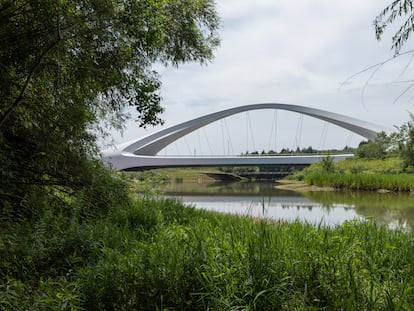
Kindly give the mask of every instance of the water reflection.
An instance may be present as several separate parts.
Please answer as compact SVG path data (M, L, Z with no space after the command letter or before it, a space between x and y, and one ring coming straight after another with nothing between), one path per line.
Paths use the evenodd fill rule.
M414 224L414 197L412 194L402 193L388 193L366 192L309 192L304 195L311 200L320 203L323 207L328 207L336 203L352 206L358 214L366 218L374 218L378 223L388 225L392 227L400 227L411 228Z
M354 219L374 218L378 223L388 225L392 227L402 227L411 228L414 224L414 195L406 194L356 192L310 192L302 194L292 191L275 189L275 183L253 182L227 183L212 182L194 182L190 183L170 183L164 190L166 195L181 198L184 203L200 208L216 211L258 217L264 217L276 220L292 221L297 219L301 221L316 224L335 225Z
M213 195L252 196L267 197L280 196L303 197L301 194L291 191L275 189L275 183L267 182L235 182L231 183L217 182L209 182L202 179L190 182L170 183L164 186L164 192L170 195L179 195L183 194L202 195L210 194Z

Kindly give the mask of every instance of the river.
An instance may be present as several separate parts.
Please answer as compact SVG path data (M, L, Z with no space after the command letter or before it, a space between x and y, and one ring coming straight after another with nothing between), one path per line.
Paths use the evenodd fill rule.
M408 229L414 226L414 196L409 194L358 192L313 192L299 193L292 191L275 189L275 183L263 182L242 182L230 183L208 182L194 183L190 185L172 182L163 189L166 196L179 198L184 203L202 209L249 216L285 221L293 221L297 220L318 225L335 225L356 219L372 219L379 223L393 228L400 227Z

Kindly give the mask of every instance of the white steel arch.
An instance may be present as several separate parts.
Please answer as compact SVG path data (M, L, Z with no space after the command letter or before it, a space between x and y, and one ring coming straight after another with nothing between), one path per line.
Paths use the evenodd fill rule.
M119 170L152 168L156 167L179 166L250 165L271 164L310 164L318 161L324 156L287 156L265 157L227 157L223 158L217 157L162 157L156 156L158 152L178 139L198 129L211 123L235 114L251 110L268 109L274 109L291 111L306 115L323 120L349 130L370 140L375 140L377 136L380 132L389 130L381 126L350 117L339 114L318 109L295 105L290 105L278 103L261 103L236 107L213 113L164 129L139 139L118 145L102 152L102 159L107 165ZM336 160L353 156L351 155L335 156Z

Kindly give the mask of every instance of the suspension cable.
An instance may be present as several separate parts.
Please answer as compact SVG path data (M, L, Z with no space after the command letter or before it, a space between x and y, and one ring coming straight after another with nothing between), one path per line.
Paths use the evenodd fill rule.
M248 120L248 112L246 112L246 138L247 144L246 151L246 155L248 154L249 148L249 132L248 128L249 130L248 122L249 118Z
M227 154L226 153L225 148L224 133L223 119L220 120L221 129L222 139L223 155Z
M298 124L296 129L296 133L295 136L293 150L291 151L295 152L299 147L301 136L302 127L303 121L303 116L301 113L299 116Z
M348 138L346 142L346 147L350 147L351 145L354 134L353 132L350 132L348 136Z
M209 140L204 127L203 128L202 127L203 133L207 142L208 147L210 152L210 155L213 155L214 154L211 147Z
M325 122L324 125L322 132L320 141L319 145L319 149L320 151L324 148L326 140L327 133L329 124L327 123L329 122Z
M278 110L275 110L275 131L274 146L274 151L277 152L277 133L278 117Z
M180 155L180 151L176 140L174 143L178 157Z
M249 112L247 112L248 126L250 130L252 140L253 152L257 151L255 145L255 143L253 133L250 117Z
M230 136L229 129L225 118L224 120L224 124L227 132L228 140L228 155L230 155L230 150L229 150L231 146L232 153L234 156L234 151L231 138Z
M277 128L276 124L277 120L277 112L279 112L275 109L274 111L272 123L272 127L271 127L269 140L268 147L268 151L272 150L271 149L271 147L273 132L275 137L274 141L275 145L274 144L275 150L273 151L276 151L276 142Z
M183 137L185 143L188 150L188 155L191 155L192 153L191 149L187 141L186 136Z
M200 137L199 130L195 131L197 132L197 136L200 150L199 151L200 155L204 154L203 153L201 141Z
M300 117L300 127L298 137L298 148L300 148L301 140L303 132L303 114L301 114Z

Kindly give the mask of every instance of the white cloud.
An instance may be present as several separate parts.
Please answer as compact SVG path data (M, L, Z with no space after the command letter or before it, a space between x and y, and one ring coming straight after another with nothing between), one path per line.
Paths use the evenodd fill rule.
M339 90L339 85L350 76L367 66L381 61L391 56L389 36L381 42L376 42L372 21L389 0L297 0L285 1L263 0L218 0L217 5L222 21L221 37L222 43L213 62L207 66L187 64L178 68L161 68L163 85L162 94L164 101L166 126L181 122L208 113L239 105L261 102L280 102L310 106L345 114L389 126L402 123L408 120L407 110L413 109L408 95L395 104L391 103L404 88L403 84L389 83L397 78L408 61L407 57L389 63L379 70L365 90L363 104L361 100L361 89L371 73L360 74ZM129 122L123 138L118 137L117 141L124 141L145 133ZM287 116L295 132L298 116ZM313 133L315 128L323 128L323 122L312 126L306 133ZM401 79L409 79L410 69ZM321 140L315 133L313 141Z

